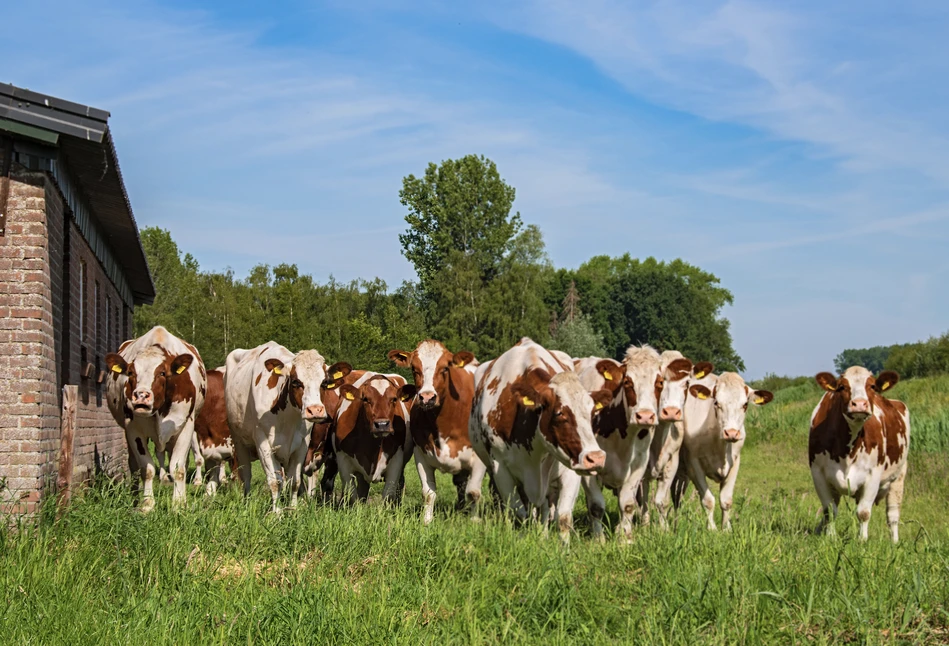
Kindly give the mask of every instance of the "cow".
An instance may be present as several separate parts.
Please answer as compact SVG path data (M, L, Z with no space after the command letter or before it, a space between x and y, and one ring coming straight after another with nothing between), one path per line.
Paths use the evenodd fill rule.
M408 401L415 396L415 386L408 384L402 376L367 371L352 384L339 385L340 402L335 419L335 427L331 437L344 492L349 492L350 502L367 499L370 484L384 479L383 499L387 502L396 503L400 502L404 483L403 470L412 446Z
M129 454L129 465L132 473L138 472L144 487L140 510L147 513L155 507L153 484L156 473L155 464L148 448L148 442L152 441L159 452L174 444L169 464L174 483L172 505L179 506L185 502L187 460L196 419L203 407L207 387L205 367L196 348L178 338L161 326L156 326L144 335L122 344L118 353L108 353L105 359L108 370L107 401L110 411L118 424L125 430Z
M582 478L592 525L592 532L595 538L602 538L602 521L605 511L605 499L601 489L604 485L616 492L620 509L619 529L627 540L631 537L632 523L639 508L636 499L640 484L648 466L652 441L659 421L660 400L666 378L680 378L691 371L691 362L684 358L672 361L664 372L659 353L649 345L628 347L622 364L610 359L588 359L578 364L580 379L587 390L606 389L610 396L605 408L595 419L593 427L598 445L606 454L605 466L595 475Z
M684 427L683 416L689 387L693 381L701 379L714 371L711 362L700 362L694 365L678 351L665 351L660 355L664 384L659 403L659 422L650 447L649 465L642 481L640 500L644 525L649 523L649 489L651 480L656 482L655 505L659 514L660 528L668 528L667 517L671 499L670 492L679 464L679 453L684 437Z
M272 341L251 349L236 349L227 356L224 380L227 417L231 432L245 496L249 495L251 482L251 461L254 456L260 459L271 493L273 513L280 513L279 498L280 490L279 473L283 470L286 484L290 491L290 510L296 507L303 463L309 443L309 424L326 422L329 418L321 397L321 385L326 377L326 361L317 350L304 350L295 355L278 343Z
M469 428L472 445L480 458L487 465L502 500L520 517L528 515L517 495L518 487L522 488L530 512L539 511L540 519L545 528L551 512L548 496L548 485L552 470L557 475L556 464L589 475L604 466L605 456L593 436L592 421L595 405L605 406L611 395L605 391L587 393L574 370L564 367L557 358L539 344L526 337L498 358L479 366ZM562 486L555 510L560 524L561 536L568 536L572 523L572 510L579 484L574 480L574 491Z
M207 390L204 405L195 422L195 430L192 448L195 456L196 469L193 479L199 486L202 482L201 468L206 466L208 478L205 488L207 495L214 496L219 485L225 474L225 465L235 458L233 443L227 417L224 386L225 366L207 372Z
M423 524L429 524L433 518L436 495L435 470L452 474L458 497L457 509L469 504L473 518L477 518L483 480L486 473L486 466L473 450L469 436L469 421L474 393L474 375L465 367L476 363L474 355L466 351L452 353L438 340L424 340L413 351L391 350L387 356L397 365L412 371L416 393L412 407L410 428L414 445L414 455L420 480L424 504L422 518Z
M829 535L834 533L833 522L841 495L849 495L856 500L861 540L867 540L869 519L873 505L885 499L891 539L894 544L899 540L899 521L906 473L910 436L910 416L906 405L902 401L888 399L882 395L899 381L899 374L885 370L875 377L867 368L849 367L839 379L826 371L815 376L818 384L826 392L812 413L809 436L809 463L815 487L823 509L822 519L817 528L818 533L826 528Z
M708 516L707 527L711 530L717 529L714 518L715 498L708 485L708 479L720 484L720 502L723 529L731 530L730 515L733 493L740 466L740 452L746 436L745 417L749 405L762 406L773 400L773 394L769 391L751 389L737 373L726 372L719 375L708 375L690 386L684 414L684 438L680 453L680 464L673 487L673 503L678 506L689 480L694 484Z
M365 370L353 370L351 364L344 362L338 362L327 368L327 377L321 385L321 398L326 408L329 421L320 423L314 423L311 430L309 444L304 464L303 472L306 477L306 493L309 498L315 495L318 468L323 467L323 473L320 484L322 495L325 501L331 500L338 470L332 444L331 437L335 424L335 417L340 403L339 386L345 383L352 384L364 374Z

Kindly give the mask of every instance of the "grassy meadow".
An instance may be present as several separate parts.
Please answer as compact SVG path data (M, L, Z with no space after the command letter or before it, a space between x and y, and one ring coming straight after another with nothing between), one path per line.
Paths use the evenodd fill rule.
M13 644L80 643L366 643L725 644L748 643L949 643L949 482L949 377L903 382L892 393L911 406L913 439L899 546L889 544L883 507L874 508L868 544L859 543L852 503L843 506L835 539L812 535L820 511L807 466L807 422L820 393L816 386L799 386L778 392L772 404L749 414L747 442L736 492L734 531L708 533L699 503L691 496L677 514L675 530L663 533L656 525L637 528L631 544L590 542L582 498L577 507L577 534L567 548L534 524L520 527L493 511L478 525L453 512L454 493L449 477L440 476L436 521L425 529L419 522L421 499L414 463L406 468L406 497L402 508L387 509L378 502L378 484L370 504L337 509L311 500L281 517L268 514L269 498L258 470L252 500L243 501L236 486L227 487L212 501L191 490L186 510L170 511L170 489L163 486L156 511L146 517L135 513L126 486L103 482L86 490L59 521L50 507L34 523L0 534L0 641ZM614 523L616 501L607 495Z

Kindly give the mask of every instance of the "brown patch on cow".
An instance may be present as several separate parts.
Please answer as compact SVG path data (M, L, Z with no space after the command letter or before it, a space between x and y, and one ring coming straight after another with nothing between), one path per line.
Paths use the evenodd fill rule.
M501 381L499 376L495 376L487 386L487 390L492 395L496 393Z
M167 359L159 369L165 371L165 387L166 391L165 404L159 411L162 416L167 415L173 403L190 402L191 408L189 415L193 412L196 405L196 396L197 390L191 376L190 371L187 369L195 360L200 369L201 363L196 355L192 355L191 361L182 361L182 357L186 357L190 355L181 355L171 360ZM178 375L177 370L181 365L185 365L185 369ZM155 402L160 400L155 392Z
M687 377L692 373L693 367L692 362L686 358L679 358L670 362L666 368L666 375L670 381L679 381Z
M641 428L637 435L637 438L641 440L646 438L649 432L649 427L645 427Z
M261 380L263 372L262 374L262 372L257 375L257 376L254 383L255 383L255 386L259 385L259 384Z
M620 432L621 437L625 439L627 432L627 426L626 407L621 400L612 404L604 408L598 415L594 416L592 423L594 434L603 437L608 437L615 432Z
M558 410L551 406L545 408L541 414L540 430L549 443L562 449L573 463L578 463L582 452L582 443L577 428L577 422L576 417L571 408L567 406L561 406Z
M271 390L276 388L280 378L280 375L278 375L274 372L271 371L267 383L267 388Z
M526 375L521 375L505 387L501 392L497 402L488 415L487 419L488 423L497 435L507 444L515 444L527 447L531 446L537 431L540 415L538 409L525 407L520 398L513 392L517 385L530 385L534 387L530 372Z
M140 437L136 437L135 441L137 450L139 454L143 456L147 455L147 451Z
M227 419L225 400L223 373L218 370L212 370L207 373L207 388L204 405L195 421L195 429L200 445L208 449L225 445L231 434Z

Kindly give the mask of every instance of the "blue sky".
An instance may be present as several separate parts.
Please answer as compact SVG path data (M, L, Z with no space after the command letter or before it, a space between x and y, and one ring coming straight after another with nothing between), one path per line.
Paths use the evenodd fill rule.
M573 268L595 254L680 257L718 275L736 298L726 314L751 378L770 372L808 375L830 367L841 349L916 340L949 330L949 95L948 4L933 2L625 2L609 0L452 3L391 1L262 3L258 2L61 2L5 6L0 80L109 110L124 175L139 224L164 226L206 268L244 273L256 263L294 262L317 279L381 276L393 287L414 274L397 245L405 214L397 196L403 175L422 172L427 163L475 152L490 157L517 191L516 206L525 221L541 225L552 263Z

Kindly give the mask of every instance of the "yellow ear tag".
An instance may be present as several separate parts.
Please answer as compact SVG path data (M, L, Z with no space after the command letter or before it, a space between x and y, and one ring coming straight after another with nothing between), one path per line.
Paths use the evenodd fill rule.
M756 397L754 401L756 403L754 404L760 405L765 403L765 398L761 397Z
M343 372L339 371L338 371L333 374L333 378L335 379L339 379L343 377L344 376Z
M600 402L595 402L595 406L594 409L598 411L604 408L603 404Z
M400 397L400 400L403 402L407 401L412 398L412 395L405 394Z
M523 404L526 406L534 406L535 402L525 395L522 399Z
M119 365L116 364L112 366L111 371L120 374L124 371L123 370Z
M613 379L612 375L607 371L604 371L602 374L603 378L608 381L612 381Z
M695 378L699 379L703 378L706 374L704 370L695 374Z
M282 371L280 367L274 367L273 372L272 370L273 373L278 375L282 375Z
M353 401L354 399L354 395L350 392L347 391L345 394L345 398L348 400Z
M326 384L325 387L327 389L333 389L337 387L337 384L333 383L328 383L330 384Z
M462 368L465 364L465 362L464 361L460 361L455 365L459 368Z
M709 396L701 392L697 394L696 397L701 400L707 400Z
M888 382L884 382L880 387L881 392L882 391L886 391L887 390L891 387L891 383L887 381Z
M177 373L175 374L180 374L186 370L186 366L184 366L182 365L177 368L175 372Z

